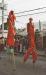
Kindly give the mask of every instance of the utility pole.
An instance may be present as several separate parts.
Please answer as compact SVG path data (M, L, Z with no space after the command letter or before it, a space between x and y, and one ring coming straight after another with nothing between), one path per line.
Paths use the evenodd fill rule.
M1 8L2 12L2 32L3 42L4 44L4 10L6 10L6 4L4 4L4 0L2 0L2 10Z
M2 6L3 4L2 11L2 31L3 43L4 41L4 0L2 0Z

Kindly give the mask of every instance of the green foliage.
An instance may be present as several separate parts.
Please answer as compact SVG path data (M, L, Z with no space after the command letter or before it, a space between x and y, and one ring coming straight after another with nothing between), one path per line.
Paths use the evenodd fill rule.
M6 23L8 22L4 23L4 30L7 30L8 28L8 24ZM2 23L1 25L1 30L2 28Z
M7 30L8 28L8 24L6 23L4 23L4 30Z

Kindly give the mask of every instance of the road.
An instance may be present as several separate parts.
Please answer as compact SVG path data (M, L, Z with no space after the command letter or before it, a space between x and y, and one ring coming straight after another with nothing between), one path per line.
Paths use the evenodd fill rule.
M16 58L15 65L14 65L7 59L7 55L6 57L2 57L0 60L0 75L46 75L46 60L41 59L43 60L39 59L41 60L38 59L36 63L34 64L36 65L33 65L32 60L30 57L27 62L25 64L21 64L20 62L22 58L23 57L18 56L14 57Z

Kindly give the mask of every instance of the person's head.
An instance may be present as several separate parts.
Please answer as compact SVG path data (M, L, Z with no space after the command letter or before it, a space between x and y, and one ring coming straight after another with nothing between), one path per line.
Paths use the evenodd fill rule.
M14 11L10 10L12 11L10 11L13 16Z
M9 13L9 15L13 15L14 13L14 11L12 9Z
M31 18L29 18L29 22L32 22L34 20Z

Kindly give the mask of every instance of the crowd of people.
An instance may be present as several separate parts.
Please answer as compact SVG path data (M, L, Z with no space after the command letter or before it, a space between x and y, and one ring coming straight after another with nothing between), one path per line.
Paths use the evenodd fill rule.
M35 38L34 27L34 23L32 21L34 20L31 18L29 18L29 23L27 23L27 40L23 38L23 40L18 38L16 39L15 40L16 33L16 29L15 31L14 25L16 20L16 16L14 15L14 11L10 11L8 17L7 21L8 25L8 32L6 41L6 45L10 53L10 56L11 60L15 61L13 60L15 60L14 53L15 49L17 53L18 52L24 52L25 51L23 58L23 62L24 62L28 59L30 54L32 55L33 63L37 60L37 55L35 42ZM28 43L27 44L27 42L28 42Z
M16 38L16 40L14 46L14 51L18 53L24 53L28 46L27 43L28 45L27 38L23 37L24 38Z

